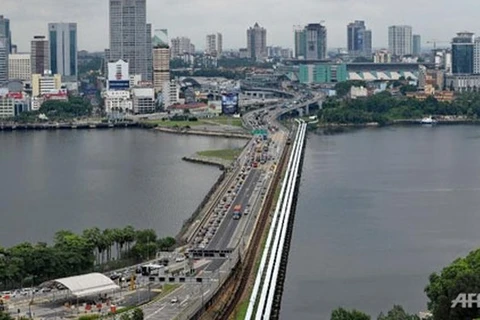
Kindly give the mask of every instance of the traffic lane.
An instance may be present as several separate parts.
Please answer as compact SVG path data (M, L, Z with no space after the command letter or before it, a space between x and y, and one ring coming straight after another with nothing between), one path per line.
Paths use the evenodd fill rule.
M242 215L242 217L239 222L233 230L232 230L230 238L225 239L225 242L222 247L227 248L233 248L237 247L238 243L242 238L238 236L241 236L244 232L246 225L254 213L256 213L254 210L256 202L260 193L261 187L258 189L255 188L258 186L259 179L258 178L256 183L247 190L244 200L246 204L250 203L250 207L249 209L250 213L246 215ZM258 170L260 175L263 175L264 171ZM263 186L266 180L265 176L261 186Z
M212 283L204 283L206 284L185 285L182 290L175 293L170 296L170 300L162 303L151 309L148 315L145 315L144 320L157 320L164 319L169 320L174 319L182 312L189 307L190 304L201 301L202 297L206 299L208 294L211 292L212 287ZM173 297L177 297L178 301L174 303L170 302Z
M233 218L233 208L230 214L225 217L228 219L224 219L225 227L217 232L216 237L213 238L209 249L218 249L216 250L228 249L228 245L230 241L234 234L235 230L239 224L240 219L235 221ZM234 205L241 204L243 210L250 199L249 198L253 192L255 186L258 181L261 171L257 169L252 169L249 175L249 179L246 180L238 194L234 202Z
M227 211L227 213L221 223L216 233L210 242L207 246L207 250L217 249L221 238L225 237L228 233L227 229L231 224L233 222L237 224L238 220L233 220L233 207L237 204L240 197L254 180L257 176L255 169L252 169L248 174L242 186L231 205Z

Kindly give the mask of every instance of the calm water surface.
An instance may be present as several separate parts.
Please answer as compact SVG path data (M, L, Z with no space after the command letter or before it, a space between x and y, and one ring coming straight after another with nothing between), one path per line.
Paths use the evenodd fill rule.
M333 136L309 135L304 165L281 314L281 319L328 319L332 310L339 306L363 310L376 318L379 312L388 310L395 304L402 304L411 314L426 310L427 299L423 291L430 273L437 271L455 259L480 246L479 218L480 210L480 127L459 126L439 127L424 127L369 129Z
M175 236L184 222L195 210L221 173L219 168L184 162L181 157L190 155L197 151L240 147L245 144L245 140L175 135L144 130L133 130L41 131L0 133L0 246L10 246L23 241L51 241L55 232L61 229L69 229L76 232L95 226L102 228L123 227L130 224L138 228L154 228L160 236Z

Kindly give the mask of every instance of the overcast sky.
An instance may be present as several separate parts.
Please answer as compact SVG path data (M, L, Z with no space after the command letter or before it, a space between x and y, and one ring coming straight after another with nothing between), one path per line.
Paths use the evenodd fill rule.
M480 31L480 20L478 16L480 9L480 1L476 0L342 0L154 0L147 0L148 21L156 28L168 28L170 37L183 36L190 37L197 48L203 49L205 45L205 37L207 33L219 32L223 33L224 49L246 47L246 29L256 22L267 29L267 45L277 45L293 48L293 25L302 25L324 20L328 31L328 47L346 47L346 23L355 20L364 20L373 33L373 47L382 47L387 45L387 26L395 24L407 24L412 25L414 32L421 35L423 45L428 39L450 40L457 31L468 30L476 33ZM0 0L0 13L10 19L13 36L13 42L19 46L19 51L29 51L29 42L33 35L42 34L46 35L47 22L78 22L79 48L91 51L101 51L108 46L108 0Z

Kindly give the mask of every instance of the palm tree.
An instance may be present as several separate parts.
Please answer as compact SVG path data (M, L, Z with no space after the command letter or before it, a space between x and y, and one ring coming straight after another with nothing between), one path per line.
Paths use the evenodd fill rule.
M124 237L124 241L127 245L127 251L130 251L132 243L135 241L136 237L136 230L130 225L128 226L126 226L123 230Z
M112 246L114 242L113 238L113 234L112 230L107 228L103 232L104 242L107 255L107 261L108 263L111 259L111 252Z

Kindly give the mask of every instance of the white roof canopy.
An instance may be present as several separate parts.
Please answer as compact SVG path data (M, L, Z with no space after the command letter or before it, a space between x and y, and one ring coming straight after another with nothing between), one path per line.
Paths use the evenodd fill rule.
M58 279L44 283L40 286L50 286L54 283L63 285L76 297L85 297L97 295L103 293L111 292L120 289L120 287L108 277L100 273L92 273L88 274Z

